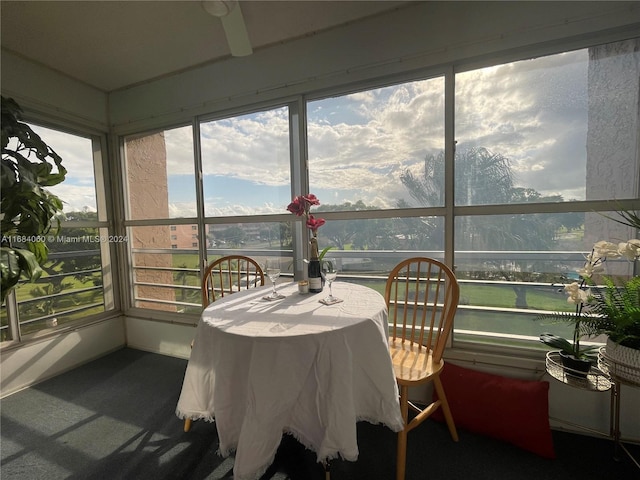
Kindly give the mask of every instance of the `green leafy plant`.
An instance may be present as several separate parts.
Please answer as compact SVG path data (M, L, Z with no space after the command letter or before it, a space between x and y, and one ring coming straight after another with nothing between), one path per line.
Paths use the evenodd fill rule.
M42 273L40 266L48 258L48 249L44 240L54 225L59 229L59 220L56 216L62 213L63 203L57 196L49 192L46 188L63 182L66 174L61 157L42 140L22 119L22 110L16 102L3 96L1 111L1 138L2 144L0 226L2 236L0 250L1 296L3 302L8 294L16 285L23 275L34 282Z
M323 248L318 257L321 262L328 251L334 248L334 246L328 246L324 248Z
M603 278L603 285L591 287L593 300L591 309L592 315L585 320L587 334L597 334L604 333L608 335L611 340L621 345L640 350L640 277L635 276L621 286L617 286L611 278Z

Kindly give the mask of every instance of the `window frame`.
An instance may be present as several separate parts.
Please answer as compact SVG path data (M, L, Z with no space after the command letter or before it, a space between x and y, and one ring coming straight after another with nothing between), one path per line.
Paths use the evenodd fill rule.
M360 219L409 218L434 215L444 217L444 260L447 265L455 265L454 230L455 220L461 216L482 216L512 214L533 214L604 211L611 210L611 199L567 201L560 203L539 203L472 205L455 205L453 164L455 155L455 79L457 74L475 69L531 59L540 56L548 56L624 40L620 39L603 38L599 40L572 40L528 47L434 67L383 77L373 78L339 86L304 93L277 101L260 102L227 110L194 117L193 121L194 127L196 172L202 173L199 144L199 126L201 122L228 118L235 115L244 115L285 105L289 106L291 150L291 184L292 196L308 191L307 138L306 110L309 102L401 84L407 82L443 76L445 84L445 109L444 113L445 147L445 202L443 206L355 211L342 211L322 212L326 221ZM203 206L199 205L198 223L203 233L211 225L239 222L246 223L265 221L292 221L290 215L286 213L279 215L255 215L231 217L204 217ZM454 333L451 343L455 346L491 351L517 352L521 356L523 348L504 345L487 345L457 339ZM303 247L308 240L308 231L296 221L292 255L297 259L302 258ZM619 200L618 206L622 208L638 208L640 198ZM295 273L297 279L302 273L302 265L296 262ZM202 259L206 258L206 242L201 241L205 251L201 251ZM525 349L538 353L538 349ZM198 201L202 201L200 191Z
M65 227L84 228L97 228L101 237L112 237L116 235L112 219L114 204L114 198L106 192L113 192L115 187L111 182L112 175L109 169L108 154L108 136L104 133L91 128L42 114L26 107L23 111L23 121L32 126L39 127L86 139L91 142L91 146L97 216L97 221L61 221L60 226L62 233ZM7 351L20 347L25 344L96 323L112 318L120 314L118 274L109 267L117 257L118 245L114 242L100 242L98 244L100 250L102 278L103 311L58 325L48 326L31 333L23 333L19 316L18 302L15 290L8 294L5 301L7 320L7 326L11 338L0 343L0 349ZM20 280L21 284L30 283L26 280Z

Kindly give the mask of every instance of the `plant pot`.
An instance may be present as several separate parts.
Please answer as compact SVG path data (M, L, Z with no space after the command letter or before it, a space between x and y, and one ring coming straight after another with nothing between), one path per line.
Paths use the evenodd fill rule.
M610 375L615 379L640 386L640 350L635 349L621 345L607 338L604 356Z
M561 351L560 353L561 361L566 373L573 376L578 377L585 378L590 370L592 365L592 361L588 360L577 358L575 356L567 354Z

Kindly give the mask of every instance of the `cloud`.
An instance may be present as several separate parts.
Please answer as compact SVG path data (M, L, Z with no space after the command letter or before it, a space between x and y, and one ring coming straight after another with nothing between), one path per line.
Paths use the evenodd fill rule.
M289 128L288 109L282 107L273 110L203 123L201 126L202 164L204 175L223 175L230 178L239 179L259 184L280 185L290 183Z
M513 169L517 186L532 188L544 194L559 193L566 198L584 198L586 177L587 94L587 52L584 50L462 73L456 76L456 138L461 145L483 146L510 159Z

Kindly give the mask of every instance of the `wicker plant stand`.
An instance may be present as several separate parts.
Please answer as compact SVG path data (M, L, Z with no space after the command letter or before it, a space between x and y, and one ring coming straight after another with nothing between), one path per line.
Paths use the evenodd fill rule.
M570 386L581 389L592 391L604 392L612 388L612 384L607 373L593 366L586 376L580 372L574 371L562 365L562 363L559 351L548 351L546 357L546 369L547 373L557 380Z

